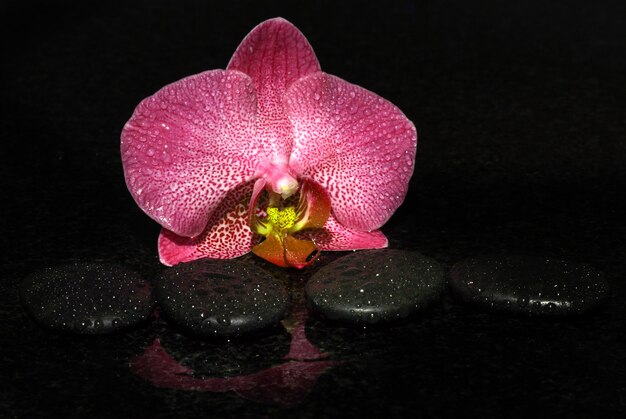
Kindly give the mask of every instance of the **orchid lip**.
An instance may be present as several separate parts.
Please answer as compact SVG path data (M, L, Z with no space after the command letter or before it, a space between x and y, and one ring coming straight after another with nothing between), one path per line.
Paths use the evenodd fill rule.
M263 211L266 217L257 216L258 205L261 196L260 192L253 195L253 201L250 205L250 226L252 230L261 235L266 237L265 241L254 247L252 251L259 256L279 266L303 268L314 261L319 251L313 240L300 240L291 236L295 233L306 228L321 228L330 215L330 203L328 197L321 187L309 180L303 179L297 204L293 206L295 198L292 196L286 199L272 190L271 185L265 184L264 180L260 180L258 186L264 185L267 196L267 206Z

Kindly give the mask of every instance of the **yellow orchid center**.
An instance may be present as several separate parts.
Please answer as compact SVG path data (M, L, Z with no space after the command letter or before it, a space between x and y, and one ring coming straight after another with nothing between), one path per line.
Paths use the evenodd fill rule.
M318 229L323 227L330 214L330 201L325 191L316 183L306 180L300 189L300 195L296 205L288 205L294 203L296 196L285 199L282 195L271 190L267 192L267 207L264 211L266 217L260 218L251 212L250 223L251 228L259 234L266 237L261 243L252 248L252 252L270 262L280 266L301 268L311 263L319 252L313 240L302 240L294 238L292 234L304 229ZM258 199L257 197L251 207L251 211L256 211Z
M277 228L281 231L289 229L294 226L297 219L297 214L294 206L290 206L283 209L282 210L276 207L271 207L267 209L267 221L273 226Z

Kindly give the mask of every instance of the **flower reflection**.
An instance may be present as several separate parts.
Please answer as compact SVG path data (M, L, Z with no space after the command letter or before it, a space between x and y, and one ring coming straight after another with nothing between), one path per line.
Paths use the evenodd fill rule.
M215 377L199 378L194 376L194 370L181 364L166 351L158 338L139 356L131 360L130 366L132 371L156 387L193 391L220 393L231 391L246 399L262 403L275 404L287 407L301 403L312 390L320 376L339 362L323 360L327 355L321 351L306 338L305 329L307 314L304 304L300 304L295 309L291 319L284 322L287 330L291 336L290 350L283 363L252 374L229 377Z

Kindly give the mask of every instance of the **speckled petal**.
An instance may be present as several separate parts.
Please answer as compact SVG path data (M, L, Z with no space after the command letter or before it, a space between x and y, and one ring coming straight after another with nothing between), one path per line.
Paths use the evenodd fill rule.
M248 223L248 205L254 182L249 182L240 186L229 193L212 216L205 231L200 235L194 238L179 236L166 229L162 229L158 241L159 256L162 263L169 266L206 257L211 258L227 259L241 256L249 252L260 240L259 236L251 232Z
M295 142L289 165L301 175L311 177L325 188L330 197L333 212L337 220L346 227L361 230L373 230L383 225L403 201L407 191L408 183L413 171L417 139L414 126L399 109L388 101L367 90L326 73L317 73L299 80L292 85L286 94L285 104L288 115L294 126Z
M371 231L364 231L347 228L337 222L334 216L331 214L326 223L323 229L307 230L300 232L294 236L300 239L312 240L320 251L342 251L368 249L386 248L388 245L388 241L384 234L379 230Z
M283 106L283 97L286 90L293 82L306 75L320 70L320 66L311 46L302 33L286 19L275 18L263 22L254 28L242 41L228 64L227 70L239 70L249 75L252 79L258 95L259 111L259 137L271 145L273 152L268 158L274 160L289 156L293 143L292 133Z
M325 224L330 214L330 200L325 190L318 184L310 179L303 178L301 181L301 196L298 211L301 211L300 220L288 231L291 233L299 231L303 229L322 228Z
M140 207L165 228L178 235L192 237L203 232L209 219L229 190L253 176L262 155L266 154L268 146L256 136L257 106L255 91L250 77L238 71L213 70L188 77L166 86L140 103L124 128L121 137L121 152L127 186Z

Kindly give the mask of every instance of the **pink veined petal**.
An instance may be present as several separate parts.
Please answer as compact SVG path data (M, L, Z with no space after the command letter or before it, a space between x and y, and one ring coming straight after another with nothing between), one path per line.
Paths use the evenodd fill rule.
M262 154L267 153L267 145L256 136L256 123L257 101L252 80L246 74L236 71L213 70L188 77L166 86L140 103L123 129L121 137L121 152L127 186L139 206L150 216L164 227L178 235L193 237L203 232L209 219L229 190L253 176Z
M213 214L204 232L200 235L194 238L179 236L166 229L162 229L158 241L159 256L162 263L169 266L206 257L210 258L227 259L241 256L249 252L253 246L259 242L260 238L250 230L248 222L248 201L253 188L254 182L248 182L231 191Z
M311 46L302 33L286 19L275 18L263 22L254 28L244 39L235 52L228 65L227 70L237 70L248 74L252 79L257 92L259 108L258 135L272 147L273 153L267 156L270 161L281 158L288 158L292 148L293 140L290 125L283 108L283 97L286 90L293 82L308 74L320 71L319 63Z
M367 90L326 73L317 73L296 81L286 93L285 104L288 115L293 124L295 141L289 165L301 175L311 177L325 188L330 197L333 212L337 220L346 227L362 230L373 230L383 225L404 200L413 170L417 140L415 127L398 108L386 100Z
M337 222L332 213L326 223L323 229L305 230L295 235L299 238L313 240L320 251L341 251L371 249L386 248L388 245L388 240L382 232L377 230L371 232L351 229L344 226Z
M248 208L248 222L251 227L256 219L256 210L255 206L257 205L257 201L259 200L261 192L263 191L267 182L264 178L261 178L256 180L253 186L252 191L251 197L249 201Z

